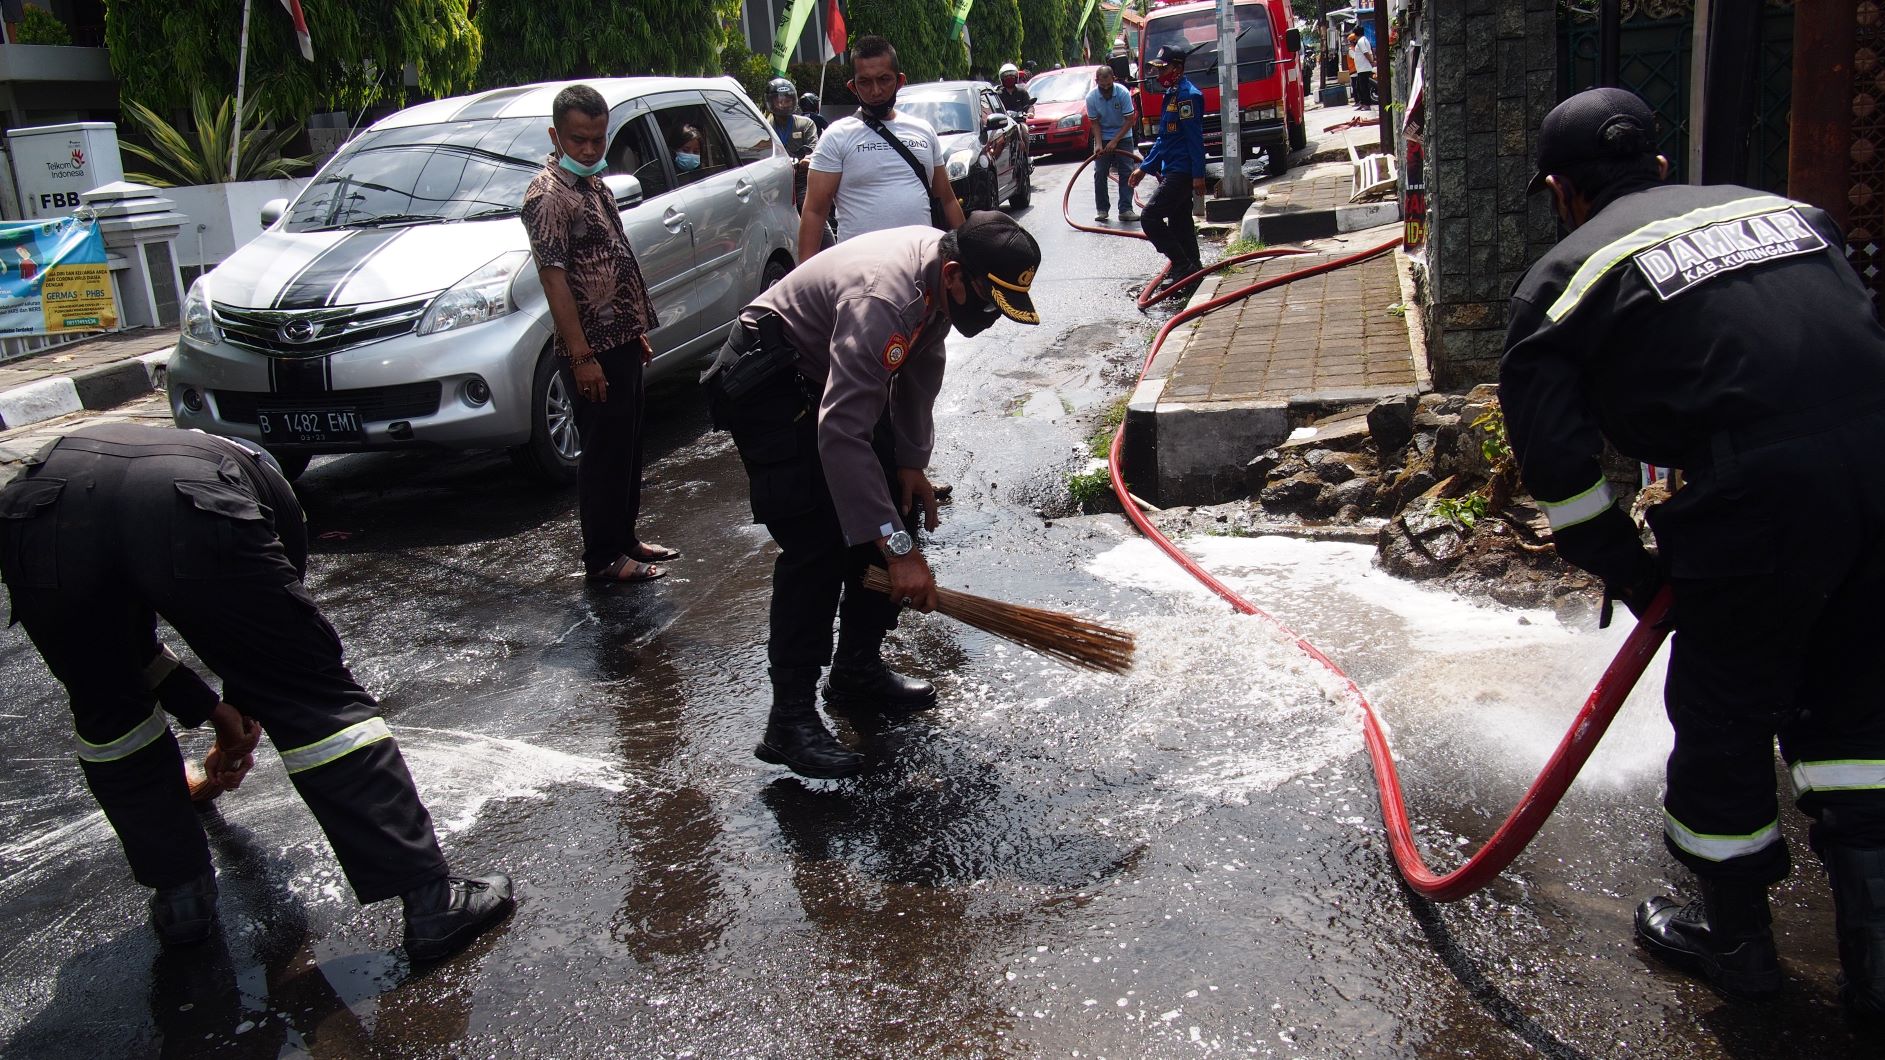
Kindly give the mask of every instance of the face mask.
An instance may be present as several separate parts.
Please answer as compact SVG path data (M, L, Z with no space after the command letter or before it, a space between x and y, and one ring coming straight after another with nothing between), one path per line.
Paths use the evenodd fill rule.
M674 157L677 168L684 173L698 169L701 163L700 157L697 153L677 152Z
M1163 88L1170 89L1177 85L1182 76L1182 71L1168 67L1165 72L1161 72L1157 77L1157 81Z
M880 121L889 119L893 111L897 93L893 91L889 99L881 104L874 104L864 103L861 108L867 115Z
M597 160L594 164L586 166L577 162L567 153L559 155L558 163L562 168L575 175L582 177L594 176L607 167L606 157Z
M967 289L968 297L964 303L957 303L951 298L948 310L951 325L956 332L965 337L972 337L984 331L999 319L1001 315L993 302L981 299L971 285Z

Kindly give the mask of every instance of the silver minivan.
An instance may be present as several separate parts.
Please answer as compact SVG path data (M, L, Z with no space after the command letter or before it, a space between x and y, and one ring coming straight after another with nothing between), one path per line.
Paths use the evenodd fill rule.
M570 376L551 348L552 324L519 213L525 190L548 154L552 99L568 82L503 88L414 106L382 120L350 140L295 198L264 207L265 231L195 283L186 297L181 337L168 369L169 400L177 425L260 442L293 477L314 454L414 447L509 448L521 467L555 482L573 479L578 455ZM733 79L628 78L589 80L610 106L606 176L659 316L649 378L676 371L715 348L741 307L792 268L798 218L793 202L793 166L762 116ZM700 165L680 171L670 146L687 125L701 133Z

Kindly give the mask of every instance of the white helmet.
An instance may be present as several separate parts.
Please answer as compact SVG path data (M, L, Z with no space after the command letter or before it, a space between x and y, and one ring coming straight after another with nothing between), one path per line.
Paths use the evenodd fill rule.
M1014 75L1018 76L1018 69L1016 65L1012 63L1006 63L999 68L998 77L1005 77L1010 75Z

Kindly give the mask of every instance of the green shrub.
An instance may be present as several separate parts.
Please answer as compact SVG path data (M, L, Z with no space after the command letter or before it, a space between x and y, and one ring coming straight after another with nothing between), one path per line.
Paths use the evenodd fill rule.
M49 12L35 5L27 4L23 10L23 17L19 30L19 42L23 44L46 45L72 45L72 40L69 28L64 22Z

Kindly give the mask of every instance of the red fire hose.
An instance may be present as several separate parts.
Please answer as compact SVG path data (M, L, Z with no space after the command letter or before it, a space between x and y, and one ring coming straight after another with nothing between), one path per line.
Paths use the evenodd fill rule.
M1183 569L1241 613L1261 617L1294 638L1297 647L1340 679L1362 710L1365 735L1393 857L1408 886L1424 897L1438 901L1457 901L1486 885L1529 844L1569 787L1667 635L1666 620L1671 601L1667 588L1656 597L1592 690L1573 723L1534 782L1491 838L1461 866L1444 874L1429 869L1412 830L1387 736L1371 704L1356 683L1330 658L1286 624L1253 605L1201 567L1147 519L1129 493L1121 471L1121 454L1127 425L1121 423L1111 443L1109 458L1112 486L1132 524ZM1229 304L1303 278L1344 268L1393 250L1401 243L1398 237L1362 251L1239 287L1179 312L1158 330L1139 373L1141 381L1169 334L1181 324ZM1063 201L1063 218L1077 230L1145 238L1138 233L1080 225L1068 214L1068 201L1084 164L1071 175ZM1222 260L1200 272L1199 276L1247 259L1301 251L1272 250Z

